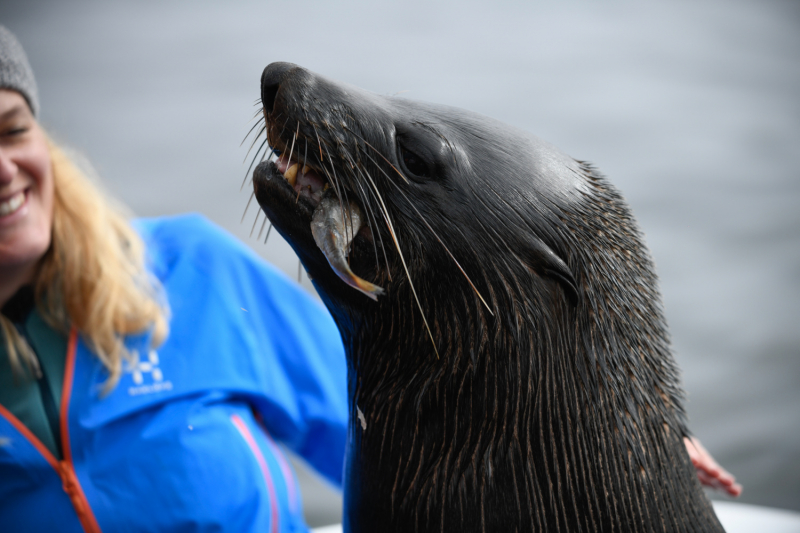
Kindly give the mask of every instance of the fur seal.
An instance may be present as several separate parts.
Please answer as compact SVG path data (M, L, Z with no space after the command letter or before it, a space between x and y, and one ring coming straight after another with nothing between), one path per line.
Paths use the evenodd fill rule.
M345 469L344 528L349 532L678 531L722 531L681 441L688 434L677 370L671 352L653 265L631 212L618 191L589 164L571 158L536 137L489 118L460 109L377 95L331 80L287 62L267 65L260 80L266 142L278 156L261 162L252 174L256 198L273 225L294 248L341 332L348 360L351 421Z

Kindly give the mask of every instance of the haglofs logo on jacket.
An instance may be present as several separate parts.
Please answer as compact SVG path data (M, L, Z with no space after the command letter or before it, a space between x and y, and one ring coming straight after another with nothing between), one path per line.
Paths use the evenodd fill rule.
M134 364L128 364L126 370L127 373L131 374L133 385L128 388L128 394L132 396L150 394L158 392L171 390L173 386L172 382L164 379L164 375L159 365L159 358L156 351L151 350L145 355L140 355L139 350L132 350L132 356L137 362Z

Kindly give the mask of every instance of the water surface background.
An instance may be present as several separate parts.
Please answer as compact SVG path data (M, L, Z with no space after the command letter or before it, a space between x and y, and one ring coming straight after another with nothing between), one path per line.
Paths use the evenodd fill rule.
M656 262L678 362L682 368L691 427L709 449L746 487L740 501L800 510L800 64L800 3L773 0L642 3L612 1L603 3L362 1L328 2L305 0L262 2L159 1L123 2L0 1L0 21L17 34L28 53L39 83L43 122L53 136L79 150L92 161L108 189L141 217L198 210L233 233L294 278L299 264L290 248L274 233L266 246L250 236L255 208L240 222L250 193L239 191L247 166L242 164L248 146L239 147L252 122L262 68L274 60L289 61L375 92L466 107L535 133L577 158L591 161L623 191L640 222ZM316 525L337 520L337 494L303 472L309 520Z

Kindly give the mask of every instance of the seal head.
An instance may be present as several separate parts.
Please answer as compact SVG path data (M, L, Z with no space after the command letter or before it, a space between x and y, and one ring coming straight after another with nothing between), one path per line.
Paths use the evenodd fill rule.
M615 188L587 163L572 159L540 139L489 118L460 109L377 95L325 78L290 63L272 63L262 74L262 100L267 140L279 157L261 162L254 172L255 196L268 217L295 250L342 333L349 364L351 423L345 471L345 529L352 531L716 531L721 528L697 480L681 439L687 432L677 371L671 354L653 266L630 211Z

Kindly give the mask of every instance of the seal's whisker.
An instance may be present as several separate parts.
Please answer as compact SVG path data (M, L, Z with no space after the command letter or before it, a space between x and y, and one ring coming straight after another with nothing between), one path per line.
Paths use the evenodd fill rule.
M349 169L343 166L343 171L347 172L347 178L353 193L366 211L368 221L372 218L372 212L374 209L358 178L356 172L360 172L359 166L354 160L351 154L345 145L340 145L340 155L349 166ZM376 260L376 266L379 264L377 260L377 249L373 238L373 247L375 248ZM374 227L372 226L368 223L367 226ZM358 189L355 188L357 185Z
M353 223L352 218L349 210L343 210L343 213L346 213L345 218L345 233L350 239L354 238ZM342 197L340 197L340 206L342 209L344 205L349 205L347 190L343 185L342 188ZM335 176L335 167L332 162L332 159L328 151L328 157L331 162L331 167ZM340 150L340 156L342 151L341 146L339 146ZM348 260L349 262L349 255ZM327 146L326 149L327 152Z
M361 192L359 196L364 207L369 221L369 226L376 229L372 233L373 249L374 247L376 267L380 266L376 240L380 240L380 244L384 258L386 267L386 271L389 279L391 282L391 275L388 260L381 235L377 230L377 224L374 214L374 208L370 199L360 180L354 178L354 181L359 188ZM351 156L347 154L350 161L357 172L363 176L363 172L359 165L355 164Z
M372 215L371 211L374 209L362 185L354 172L350 180L357 186L360 191L354 191L362 204L367 214L368 219L372 220ZM354 160L352 156L349 152L345 151L344 150L343 155L353 170L361 173L361 170ZM376 260L376 265L378 265L377 246L373 237L373 247L375 248ZM367 224L372 226L373 228L375 224Z
M311 125L315 132L317 139L319 147L319 159L320 163L322 163L324 159L323 155L321 142L318 131L316 129L315 125L312 123Z
M307 167L307 150L308 140L304 135L304 152L303 159L300 170L301 177L305 176L305 170Z
M250 204L255 196L255 192L254 190L251 194L246 206L243 214L240 223L243 223L246 214Z
M348 203L347 198L346 189L342 186L337 189L337 195L339 199L339 202L342 213L348 213L350 212L343 207ZM328 159L334 179L338 184L338 177L336 176L335 165L333 164L333 160L326 145L325 150L328 156ZM345 215L345 233L348 234L347 228L349 227L349 236L353 236L352 225L352 217Z
M483 297L473 283L469 277L435 230L431 226L425 217L424 217L413 203L400 188L395 184L396 188L417 214L419 218L425 225L436 239L442 246L449 256L453 261L475 293L486 308L490 315L494 316L493 312Z
M256 127L264 121L264 125L257 135L254 141L258 139L263 131L266 127L266 120L263 116L256 121L244 137L240 144L240 148ZM252 117L255 118L257 117ZM246 156L245 159L246 161Z
M266 144L268 147L268 139L265 138L261 145L260 145L249 166L246 172L241 187L240 185L240 190L242 190L252 169L255 162L259 159L259 155ZM263 161L263 157L261 160Z
M373 245L375 238L375 234L377 234L377 238L379 242L384 260L385 269L386 271L388 280L391 281L393 280L391 270L389 267L389 262L384 243L384 239L380 232L376 230L378 226L377 219L374 213L375 209L372 206L370 201L370 216L373 222L373 227L376 229L373 233ZM376 264L378 264L378 259L376 256Z
M355 132L351 129L344 125L343 127L355 136L359 138L363 143L374 151L388 164L397 172L406 183L409 183L408 179L378 150L369 143Z
M324 163L324 158L321 157L319 161L319 166L325 175L329 182L334 188L338 197L340 193L338 181L330 173ZM315 131L317 138L318 143L321 151L322 147L320 139L318 133Z
M342 198L346 198L343 185L340 184L338 178L335 173L335 167L331 164L332 174L322 162L321 167L329 181L333 186L343 214L347 211L344 208L345 202ZM328 161L331 162L330 154L328 152ZM325 149L327 153L327 147Z
M264 243L266 245L272 229L273 228L273 224L270 222L265 238Z
M259 154L266 143L268 146L268 140L265 136L254 155L253 160L257 160ZM249 149L243 162L244 163L249 155L251 151L253 146L261 137L261 131L258 136L255 138L253 143ZM251 163L252 165L252 160Z
M253 147L267 128L266 121L254 138L243 160L243 164L246 161ZM260 122L257 122L251 129L245 137L242 142L243 143L254 129L258 126Z
M299 124L298 122L296 132L293 134L291 146L288 158L287 159L287 165L291 165L291 159L293 152L293 150L297 136L299 132Z
M253 233L260 214L261 214L262 210L261 211L260 207L256 214L253 225L250 232L249 237L252 238ZM265 213L265 217L266 219L266 215Z
M264 221L263 221L258 234L257 236L257 240L260 240L262 233L269 219L266 215L266 212L265 214Z
M377 233L380 240L380 243L384 258L387 274L389 281L392 281L391 271L388 267L389 263L383 241L383 238L377 230L377 220L374 214L375 209L371 207L371 202L370 205L370 210L374 212L371 213L373 221L375 221L375 225L376 231L373 233ZM362 172L361 168L358 168L360 174L370 181L374 181L365 168ZM365 190L375 196L376 201L383 203L378 193L369 188Z
M382 208L384 219L386 223L398 254L409 282L410 287L416 303L420 311L424 323L435 352L437 359L439 358L438 350L432 332L418 296L411 277L410 272L399 244L399 242L387 209L374 182L371 177L367 175L369 182L376 194Z
M324 158L322 154L322 143L318 132L312 123L312 128L314 129L320 149L320 168L322 169L329 181L334 187L336 194L340 201L340 207L344 213L344 205L342 202L342 189L335 174L333 162L330 157L330 153L328 151L328 160L332 170L333 168L333 175L329 173L327 168L324 163ZM327 153L327 146L325 149Z
M284 121L283 126L280 132L277 137L277 140L281 138L286 127L288 120L288 116ZM274 117L273 122L278 120L283 114L282 113L276 117ZM269 143L269 140L270 128L267 128L267 140ZM270 146L275 146L275 143L270 142Z
M361 189L362 203L364 205L368 220L368 227L375 228L376 224L372 212L373 208L367 197L361 184L357 182L359 189ZM376 268L380 267L379 257L377 247L376 239L380 238L375 235L378 231L374 231L372 234L372 241L375 257ZM387 259L385 263L386 267L386 272L389 273L388 263ZM381 247L385 256L385 250L381 241ZM389 279L391 279L391 275L389 274Z

